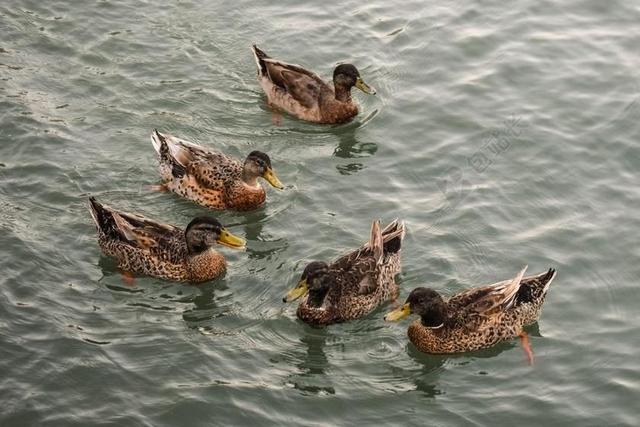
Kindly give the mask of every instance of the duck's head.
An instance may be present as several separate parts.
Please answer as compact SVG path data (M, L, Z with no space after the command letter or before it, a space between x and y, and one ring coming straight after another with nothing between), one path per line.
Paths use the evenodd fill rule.
M365 83L356 67L351 64L340 64L334 69L333 78L334 86L336 89L336 93L338 93L340 89L346 90L348 93L353 86L368 94L376 95L376 90Z
M446 316L446 306L441 296L434 290L429 288L419 287L411 291L404 304L397 309L385 315L384 319L387 321L397 321L411 314L416 314L420 316L422 320L422 324L427 327L435 328L439 327L444 323Z
M283 189L284 187L273 170L269 156L261 151L252 151L247 157L244 163L243 174L245 180L254 181L259 177L263 178L272 186L278 189Z
M217 220L211 217L196 217L190 222L185 230L185 238L189 252L192 255L200 253L208 249L214 245L218 244L234 248L243 248L245 245L245 240L232 234Z
M320 302L314 305L320 305L330 287L331 283L329 279L329 267L325 262L315 261L308 264L305 268L297 285L287 293L287 295L283 298L283 302L291 302L309 293L311 303Z

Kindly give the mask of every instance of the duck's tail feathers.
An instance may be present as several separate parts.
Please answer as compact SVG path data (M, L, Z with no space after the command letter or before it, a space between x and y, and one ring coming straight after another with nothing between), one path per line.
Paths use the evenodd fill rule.
M161 167L163 163L168 166L167 175L169 171L175 177L180 177L184 176L186 172L186 168L176 157L183 149L175 141L180 141L180 143L192 145L191 144L171 136L160 133L157 129L154 129L151 134L151 140L155 150L158 154L161 165Z
M555 277L557 273L557 272L554 268L550 268L544 275L545 276L540 277L539 279L544 285L542 292L546 293L551 283Z
M267 69L265 64L263 60L270 57L265 53L265 52L258 48L256 44L252 44L252 50L258 69L259 74L262 75L266 75L267 73Z
M89 203L90 213L94 222L98 229L100 229L101 219L103 212L103 207L92 195L89 199Z
M115 224L111 211L102 204L95 199L95 197L90 197L89 200L90 213L99 232L111 236L113 236Z
M161 150L162 152L163 146L167 145L166 141L166 137L162 134L156 129L154 129L151 134L151 140L153 145L156 152L161 155ZM166 149L168 152L168 147Z
M525 265L518 274L517 276L510 281L506 281L502 287L501 291L503 298L503 302L505 309L510 308L514 304L516 300L516 296L520 288L524 274L528 268L528 265Z
M374 258L377 263L381 263L384 255L383 242L382 234L380 226L380 220L374 220L372 223L369 242L369 246L373 253Z
M383 245L384 253L396 253L400 251L405 234L406 231L404 222L396 218L382 231Z

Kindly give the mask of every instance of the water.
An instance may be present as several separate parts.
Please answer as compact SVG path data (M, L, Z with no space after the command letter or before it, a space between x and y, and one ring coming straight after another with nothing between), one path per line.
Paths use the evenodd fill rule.
M627 2L572 1L466 2L341 2L319 5L292 2L172 2L166 6L130 1L7 1L0 4L0 272L0 425L342 425L374 423L408 425L636 425L640 387L638 259L640 138L639 5ZM331 258L365 241L372 218L392 219L399 215L409 226L403 255L402 298L414 287L427 284L447 294L512 276L527 262L534 273L552 266L558 270L539 323L530 329L536 362L531 368L515 340L484 351L451 357L421 355L405 338L407 323L387 324L381 319L388 306L359 321L315 331L295 319L295 306L280 301L307 261ZM270 154L286 191L268 190L268 205L254 213L219 213L217 218L248 240L247 252L224 251L231 265L225 278L196 287L140 277L131 288L123 283L113 262L100 254L86 203L89 194L116 206L182 225L206 210L175 196L146 189L159 181L149 133L153 127L241 157L258 148ZM307 65L327 77L337 61L352 61L378 93L375 98L357 94L363 112L352 124L324 127L286 118L276 126L258 85L249 46L254 41L275 57Z

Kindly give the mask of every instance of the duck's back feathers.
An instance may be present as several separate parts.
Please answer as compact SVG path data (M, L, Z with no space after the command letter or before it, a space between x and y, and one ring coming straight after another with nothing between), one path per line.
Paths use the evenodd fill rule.
M456 322L460 324L464 324L467 329L474 330L479 330L494 323L494 317L500 315L513 307L516 297L521 285L523 276L528 266L526 266L512 279L503 281L490 285L474 288L453 296L448 303L449 307L455 307L454 316Z
M177 238L182 241L182 230L171 225L157 222L146 218L140 215L119 211L99 203L94 197L90 197L90 211L99 232L105 240L113 241L117 241L132 247L146 251L165 246Z
M268 78L274 83L284 89L288 86L295 85L297 79L305 76L310 80L305 80L305 83L311 83L320 87L329 86L317 74L299 65L285 62L270 57L263 51L254 44L252 48L258 69L259 76ZM283 76L282 73L288 73L288 76Z
M455 295L450 298L447 303L452 311L463 311L467 313L477 313L483 315L487 315L497 312L503 312L510 309L514 309L524 304L538 303L543 299L556 273L556 269L550 269L546 272L525 277L526 265L515 278L502 281L493 284L473 288Z
M243 166L238 160L219 152L207 150L203 147L185 140L153 130L151 139L155 149L159 156L161 165L165 163L171 170L172 175L178 179L188 173L193 175L207 185L220 185L220 180L237 178L241 172ZM211 179L215 177L220 179Z
M370 236L370 240L366 242L360 247L338 258L332 265L337 268L344 269L355 262L357 259L370 256L377 261L383 261L387 258L400 252L405 233L405 227L404 222L395 219L381 231L379 221L373 221Z

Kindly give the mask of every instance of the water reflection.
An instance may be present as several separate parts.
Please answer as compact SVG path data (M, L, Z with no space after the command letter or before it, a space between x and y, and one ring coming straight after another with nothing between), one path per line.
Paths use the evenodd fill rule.
M519 347L517 339L499 343L489 348L466 353L443 355L432 355L423 353L410 343L408 347L407 353L414 362L419 366L419 370L408 375L412 380L415 386L415 390L421 392L426 398L433 398L443 393L438 387L439 374L446 361L453 365L466 365L471 363L476 359L485 359L497 357L504 352ZM535 336L539 336L538 323L526 328L529 334ZM481 373L486 375L486 371Z
M421 352L411 344L409 344L407 353L419 368L417 372L413 372L410 376L415 386L415 391L420 392L424 397L433 398L443 393L438 387L439 373L448 357L437 355L429 355Z
M331 378L324 373L329 365L324 349L328 335L326 329L314 329L310 327L305 327L305 333L300 340L306 347L306 352L295 365L298 369L298 373L291 376L289 381L295 389L299 390L306 394L335 394L335 388L331 385L327 385Z
M195 294L191 294L186 297L181 299L180 302L189 302L193 304L193 307L184 311L182 315L183 319L190 327L195 328L204 327L203 324L225 314L226 308L217 304L215 296L215 290L224 290L228 289L224 280L218 280L216 281L208 282L193 288L199 291Z
M356 136L357 127L345 129L336 135L340 141L334 152L334 157L349 159L373 156L377 151L378 148L376 143L370 142L359 142ZM364 164L360 162L349 162L351 163L341 164L336 166L337 170L344 175L350 175L358 172L364 168Z
M248 243L246 251L249 259L256 260L267 258L275 253L284 251L288 246L286 239L267 240L263 234L264 222L270 217L266 213L262 212L258 214L254 213L247 217L244 227L245 237Z

